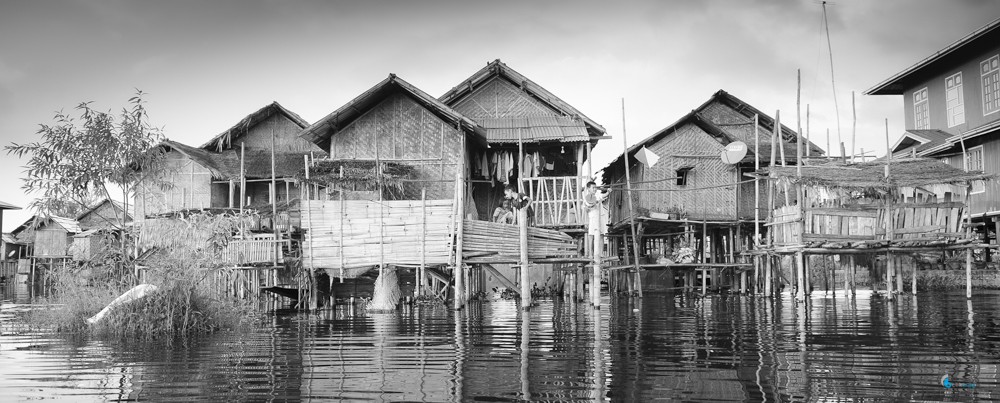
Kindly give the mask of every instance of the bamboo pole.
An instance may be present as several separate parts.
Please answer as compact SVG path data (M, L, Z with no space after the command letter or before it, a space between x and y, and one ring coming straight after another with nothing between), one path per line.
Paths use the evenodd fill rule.
M309 269L312 270L315 266L314 257L315 253L313 247L315 234L313 232L311 212L311 208L306 208L306 227L305 225L306 238L308 242L309 264ZM303 185L306 200L310 200L310 192L309 185L310 175L309 156L304 154L304 168L306 181ZM301 300L301 276L296 276L296 287L300 294L300 302ZM297 306L301 309L301 301Z
M635 223L635 217L636 213L632 201L632 195L630 183L630 176L628 160L628 146L625 128L625 110L624 97L621 101L622 109L622 121L623 129L622 136L624 148L623 161L625 167L626 189L626 195L630 213L629 218L632 237L634 265L635 274L638 287L638 296L642 298L641 281L641 267L639 261L639 250L637 234Z
M966 228L966 237L970 239L972 230L971 219L972 197L972 186L971 182L967 182L965 203L966 202L965 214ZM966 260L965 264L966 274L966 289L967 299L972 299L971 269L972 263L972 249L966 249ZM963 137L959 137L962 150L964 171L969 172L969 157Z
M757 249L762 243L760 236L760 178L755 176L754 183L754 201L755 205L754 212L754 249ZM759 114L754 114L754 132L755 172L759 172L760 168L759 141ZM759 291L760 281L760 256L754 255L754 280L753 284L756 291Z
M886 197L885 208L886 240L891 243L894 237L894 229L892 205L895 193L890 186L890 192ZM893 281L893 277L895 274L895 264L892 252L887 250L886 253L886 291L890 298L894 298ZM888 119L886 117L885 122L885 137L887 149L886 163L884 173L886 181L890 181L892 154L889 139Z
M527 214L527 206L517 209L518 213L519 243L520 283L521 292L520 293L522 310L529 310L531 305L531 300L529 280L529 268ZM519 155L517 163L518 165L518 189L519 193L523 193L524 186L523 175L523 159L524 155L523 142L523 132L522 128L518 128L518 151Z
M246 200L245 194L246 192L245 158L245 144L241 142L240 161L240 200L241 228L243 227L242 215L244 212L244 208Z
M851 92L852 108L852 135L851 162L854 163L856 142L856 129L857 121L855 99L855 92L853 91Z
M415 296L422 296L425 276L426 262L426 237L427 233L426 214L426 188L421 188L421 228L420 251L420 264L417 270Z
M346 258L344 254L344 230L345 212L344 191L342 181L344 176L343 171L343 165L341 165L338 170L341 181L338 187L338 198L340 206L339 217L339 246L340 263L339 271L340 283L344 284L344 274Z
M801 123L797 114L796 159L796 175L799 180L795 186L797 193L797 204L799 215L800 239L805 233L805 195L804 186L801 182L802 170L802 144ZM807 292L805 288L808 281L806 277L806 259L803 252L796 252L797 284L797 296L804 297ZM801 74L798 70L797 101L796 103L798 108L801 90Z
M278 263L278 257L280 252L279 233L277 223L277 194L276 175L275 152L275 137L273 129L271 129L270 157L271 169L271 192L272 218L271 223L274 236L273 251L273 266L277 267Z
M702 243L701 247L702 255L701 257L702 263L708 263L708 244L707 221L703 219L702 226ZM701 292L704 296L707 292L707 285L708 269L702 268Z
M465 188L466 184L465 165L469 157L466 146L465 135L462 131L460 125L456 122L456 128L458 133L461 137L460 146L460 155L459 162L456 169L456 184L458 195L456 239L456 265L454 274L455 284L454 309L458 310L464 308L466 293L464 258L463 254L464 246L465 197L466 193Z
M379 277L383 276L385 271L384 230L384 211L382 179L381 171L382 173L379 146L379 140L376 133L374 149L376 170L376 189L378 194L379 216L378 224L379 234Z
M810 142L810 106L808 103L806 106L806 125L805 138L806 146L805 153L806 157L809 157L811 152L809 146Z

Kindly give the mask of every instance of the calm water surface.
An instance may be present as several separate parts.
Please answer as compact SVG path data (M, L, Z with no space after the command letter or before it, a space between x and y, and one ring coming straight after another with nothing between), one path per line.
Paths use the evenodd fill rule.
M544 301L524 315L512 301L479 302L458 313L444 308L413 307L392 315L369 315L344 309L315 313L277 312L260 329L247 333L224 333L170 346L131 345L28 331L13 318L17 311L33 308L16 289L4 289L0 321L0 401L40 400L75 401L271 401L305 400L444 401L920 401L1000 401L997 364L1000 356L1000 292L979 290L971 303L961 293L925 293L916 298L904 294L896 302L865 292L853 299L816 292L810 300L796 302L786 295L774 300L734 295L647 294L643 299L607 299L599 312L586 305ZM940 381L947 374L954 387L946 389Z

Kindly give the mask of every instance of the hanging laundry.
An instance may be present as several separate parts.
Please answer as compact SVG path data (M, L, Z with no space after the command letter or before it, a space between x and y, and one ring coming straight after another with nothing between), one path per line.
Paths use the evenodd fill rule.
M533 176L536 177L540 177L541 167L540 153L537 151L533 153L533 160L534 158L533 164Z
M533 160L533 156L529 154L525 154L521 162L521 170L520 170L522 178L533 177L532 173L534 170Z

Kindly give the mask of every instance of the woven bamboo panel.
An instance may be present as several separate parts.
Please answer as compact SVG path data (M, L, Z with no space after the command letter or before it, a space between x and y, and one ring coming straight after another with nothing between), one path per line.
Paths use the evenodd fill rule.
M274 147L276 152L307 151L322 152L320 148L311 141L298 137L298 133L302 131L301 127L283 114L277 113L252 126L248 132L232 142L232 149L240 150L240 144L245 144L246 149L271 149L271 134L274 133Z
M471 119L529 116L554 116L558 115L553 109L536 100L516 86L503 79L495 77L478 88L471 95L464 98L452 108Z
M657 142L646 147L661 157L659 162L651 167L639 164L631 168L632 182L652 182L633 185L636 207L662 213L686 214L689 219L734 219L736 212L736 186L713 187L719 185L733 184L736 180L735 166L723 163L719 157L724 147L721 143L693 124L685 124L669 135ZM612 203L619 202L621 206L612 205L612 223L627 218L627 205L623 197L612 194ZM687 185L677 185L675 178L679 168L693 167L688 174ZM690 158L695 155L704 157ZM624 180L623 174L620 181Z
M420 200L402 200L398 201L373 202L369 201L345 201L342 208L340 201L303 201L303 228L307 230L303 248L303 263L306 268L354 268L378 265L383 257L386 264L415 265L421 262L421 242L424 246L426 265L447 264L450 248L450 227L452 220L452 200L427 200L422 210Z
M427 199L445 199L454 197L452 181L463 153L461 133L454 127L443 121L408 97L400 93L387 98L331 138L331 157L341 159L374 159L377 142L378 157L384 160L395 160L414 166L414 182L404 184L403 199L418 199L422 189L427 188Z
M961 237L963 220L965 207L963 203L957 202L946 202L942 203L910 203L894 204L892 210L894 223L893 240L906 239L914 240L923 239L936 239L942 236L951 237ZM877 217L879 228L877 232L880 239L885 239L885 210L881 209Z

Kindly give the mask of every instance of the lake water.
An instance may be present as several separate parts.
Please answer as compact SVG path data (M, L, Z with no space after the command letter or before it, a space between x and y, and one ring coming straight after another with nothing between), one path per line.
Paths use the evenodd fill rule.
M29 332L12 319L17 310L32 309L21 291L5 289L0 316L0 402L47 399L59 401L301 401L509 401L526 400L549 401L987 401L1000 399L1000 297L997 291L978 291L970 302L959 292L902 295L894 301L863 291L855 299L816 291L808 301L793 301L787 294L773 300L741 295L649 294L640 299L604 299L605 306L596 311L587 305L544 300L524 314L513 301L475 303L459 313L442 307L409 307L396 314L365 315L345 308L315 313L276 312L263 327L248 333L224 333L170 346L133 345ZM946 374L952 388L941 386Z

